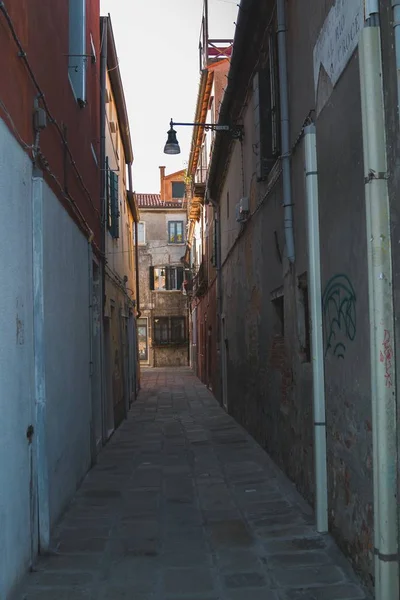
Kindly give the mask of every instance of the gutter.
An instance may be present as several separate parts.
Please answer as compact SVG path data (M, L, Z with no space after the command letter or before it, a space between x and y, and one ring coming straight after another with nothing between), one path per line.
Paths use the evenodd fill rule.
M139 259L138 236L138 231L139 213L133 191L132 190L132 164L128 162L128 184L129 188L128 193L128 198L133 214L134 218L135 236L135 266L136 288L136 315L139 319L141 315L140 309L139 286Z
M107 45L108 49L107 56L107 64L108 72L117 108L118 118L125 156L126 164L133 163L133 153L131 141L129 122L125 98L121 76L119 67L119 63L110 15L101 19L107 20Z

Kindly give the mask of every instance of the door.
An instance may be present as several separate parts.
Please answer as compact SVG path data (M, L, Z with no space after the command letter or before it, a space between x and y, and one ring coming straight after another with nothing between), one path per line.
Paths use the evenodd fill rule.
M221 349L222 357L221 355L222 369L222 395L223 405L226 411L228 411L228 380L227 376L228 354L228 341L226 337L226 327L225 320L226 319L222 318L222 338Z

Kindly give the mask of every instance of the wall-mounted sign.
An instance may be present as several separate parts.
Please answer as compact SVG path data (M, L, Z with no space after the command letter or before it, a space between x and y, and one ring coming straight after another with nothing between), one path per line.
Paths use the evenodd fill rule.
M346 66L358 44L360 34L364 24L364 0L336 0L327 17L321 30L314 48L313 59L314 57L314 73L315 91L317 95L317 92L321 68L323 67L331 82L334 87Z

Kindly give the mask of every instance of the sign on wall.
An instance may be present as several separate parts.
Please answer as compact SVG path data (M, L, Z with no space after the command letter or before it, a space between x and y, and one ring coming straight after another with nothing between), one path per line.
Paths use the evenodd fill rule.
M314 48L313 59L314 57L314 75L315 91L317 95L320 72L322 66L326 72L334 88L358 44L359 38L364 22L364 0L336 0L327 17L321 30Z

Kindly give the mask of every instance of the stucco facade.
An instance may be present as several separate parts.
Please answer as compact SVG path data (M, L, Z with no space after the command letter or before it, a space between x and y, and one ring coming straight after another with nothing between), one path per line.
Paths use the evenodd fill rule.
M187 299L183 292L183 284L186 276L183 264L183 257L185 250L186 228L186 209L182 198L163 201L160 194L136 194L140 212L139 263L140 291L139 348L140 361L143 366L157 367L166 366L186 366L189 362ZM171 180L184 183L184 171L166 177L165 188Z

